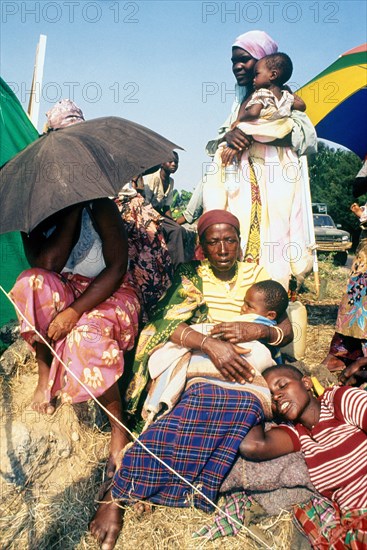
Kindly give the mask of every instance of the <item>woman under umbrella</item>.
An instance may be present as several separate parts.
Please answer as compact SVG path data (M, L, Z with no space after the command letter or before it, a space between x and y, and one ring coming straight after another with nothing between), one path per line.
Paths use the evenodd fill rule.
M122 404L117 381L121 377L124 367L124 353L133 347L138 328L140 304L127 272L128 254L127 240L122 219L115 203L107 197L69 207L48 218L28 234L22 233L25 252L31 267L19 276L11 292L12 297L29 324L20 317L21 335L34 348L38 365L38 383L33 396L32 409L48 415L54 413L56 396L60 397L62 402L76 403L88 400L90 395L64 366L71 370L84 385L118 420L122 420ZM71 100L62 100L48 114L48 127L59 130L71 123L81 123L85 117ZM113 475L118 455L129 439L122 427L111 420L111 433L110 454L107 467L107 475ZM36 333L35 328L52 346L62 362L52 354Z

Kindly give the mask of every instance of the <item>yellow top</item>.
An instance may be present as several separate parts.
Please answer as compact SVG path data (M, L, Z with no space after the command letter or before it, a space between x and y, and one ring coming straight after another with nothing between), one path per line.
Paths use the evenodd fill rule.
M238 262L238 272L237 279L231 287L226 282L216 278L211 269L208 261L203 261L199 272L202 278L203 284L203 293L208 309L208 318L209 322L227 322L232 321L233 317L240 314L246 292L254 283L265 280L270 279L269 275L265 269L253 263Z

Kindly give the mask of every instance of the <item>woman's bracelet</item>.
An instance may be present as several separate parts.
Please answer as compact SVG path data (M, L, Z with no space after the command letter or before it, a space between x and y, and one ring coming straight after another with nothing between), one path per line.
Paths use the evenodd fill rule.
M276 331L277 335L277 337L274 342L268 342L268 344L273 346L277 346L282 342L284 337L284 333L282 329L280 327L276 326L272 326L271 328L272 328Z
M185 347L185 340L186 342L185 335L186 331L190 330L189 331L191 332L192 330L190 326L186 326L181 333L180 338L180 345L183 347Z
M209 338L209 336L208 335L204 336L204 337L200 345L200 348L203 353L203 346L207 338Z

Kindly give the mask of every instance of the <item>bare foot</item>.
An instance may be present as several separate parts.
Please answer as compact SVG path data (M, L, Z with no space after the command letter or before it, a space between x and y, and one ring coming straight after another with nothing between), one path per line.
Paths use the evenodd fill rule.
M104 501L100 503L94 517L90 523L89 528L90 532L97 540L101 546L101 550L112 550L115 546L117 540L122 528L123 522L123 509L112 500L111 488L104 497Z
M55 411L56 398L49 401L46 398L46 390L38 384L35 390L31 404L31 408L35 411L45 414L52 415Z
M145 501L141 501L136 503L133 507L136 514L139 518L145 514L152 514L154 509L153 505L150 503Z

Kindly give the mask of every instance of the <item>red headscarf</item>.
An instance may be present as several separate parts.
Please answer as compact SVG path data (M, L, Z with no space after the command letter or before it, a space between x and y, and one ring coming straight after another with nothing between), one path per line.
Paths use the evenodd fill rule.
M240 223L237 217L225 210L216 209L208 211L201 216L199 220L197 225L197 229L199 237L201 237L207 228L215 224L228 224L233 226L237 230L238 234L240 230Z

